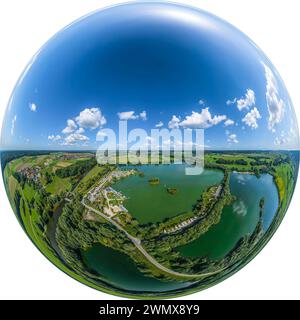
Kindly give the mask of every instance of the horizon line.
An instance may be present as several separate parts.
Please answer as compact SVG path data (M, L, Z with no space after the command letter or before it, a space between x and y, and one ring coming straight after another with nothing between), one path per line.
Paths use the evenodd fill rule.
M44 152L97 152L97 149L45 149L21 149L23 148L17 149L4 149L0 148L0 152L17 151L32 151L39 152L37 151ZM300 148L298 149L214 149L204 150L204 154L206 152L212 152L227 151L229 152L250 151L296 151L300 152ZM173 149L168 150L164 150L160 149L161 150L155 150L155 152L168 151L172 152L175 151L180 152L184 152L184 150L171 150ZM136 152L140 150L127 150L128 153L129 151ZM118 150L115 152L125 152L125 150ZM145 152L151 152L151 150L145 150ZM108 151L112 151L114 150L110 150ZM191 150L194 151L196 150Z

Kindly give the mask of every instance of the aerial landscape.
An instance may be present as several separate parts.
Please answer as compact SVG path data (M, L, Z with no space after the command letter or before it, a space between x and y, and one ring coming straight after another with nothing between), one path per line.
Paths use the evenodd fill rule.
M9 100L1 131L1 166L4 185L12 211L3 214L14 214L30 240L49 261L72 278L99 291L128 298L170 298L190 294L213 286L233 275L253 259L270 240L284 218L292 199L298 177L299 157L299 131L295 110L286 88L276 69L262 51L246 36L230 24L208 13L185 6L158 2L136 2L95 12L73 23L52 37L33 57L18 80ZM8 243L15 240L13 233Z
M97 164L94 153L84 152L47 152L40 154L18 156L18 151L1 154L17 158L7 162L4 168L4 179L10 201L24 230L46 257L63 270L91 286L112 286L121 293L139 292L150 296L154 293L167 296L171 293L180 293L182 288L209 285L210 281L223 277L237 268L251 256L255 255L266 235L275 231L285 212L293 193L297 170L298 153L282 152L207 152L205 159L205 170L201 177L183 175L184 164L125 166ZM116 260L115 256L122 255L128 260L122 266L123 279L120 284L117 265L115 280L110 264L97 264L100 259ZM252 206L250 219L243 215L243 209L250 202ZM235 222L240 226L228 237L228 229L234 227ZM228 216L237 211L236 222ZM140 191L147 193L147 197L139 198ZM170 188L177 191L169 193ZM156 206L163 209L154 210ZM181 196L187 200L182 202Z

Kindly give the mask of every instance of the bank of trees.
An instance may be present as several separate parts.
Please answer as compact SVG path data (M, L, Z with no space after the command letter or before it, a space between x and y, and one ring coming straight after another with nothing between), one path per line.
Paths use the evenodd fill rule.
M246 160L242 159L238 159L234 160L221 158L219 159L217 159L216 162L217 164L238 165L248 165L248 162Z
M50 184L53 180L53 178L51 174L47 171L46 170L45 174L44 178L45 176L45 182L46 184Z
M97 163L96 158L90 158L92 159L85 160L81 160L67 167L61 168L55 171L57 172L55 172L60 178L64 178L71 177L81 175L86 173L94 167Z
M56 240L57 242L63 257L70 267L85 274L90 273L85 266L82 257L82 252L96 243L100 243L106 246L111 247L122 252L129 253L134 250L134 246L124 233L115 228L112 224L105 222L85 220L84 217L84 213L85 209L81 203L78 196L72 203L65 204L57 225L56 234Z

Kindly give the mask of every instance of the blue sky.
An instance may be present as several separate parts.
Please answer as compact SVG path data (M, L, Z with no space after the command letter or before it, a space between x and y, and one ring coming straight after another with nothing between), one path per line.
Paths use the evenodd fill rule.
M101 128L110 128L117 131L119 119L128 120L128 129L143 128L150 132L154 128L205 128L205 145L210 149L298 149L298 127L290 98L277 72L260 50L246 37L230 25L206 13L174 5L141 3L127 6L121 6L95 13L74 23L57 34L35 55L20 78L12 95L6 114L2 130L1 145L2 149L66 149L97 148L96 135Z

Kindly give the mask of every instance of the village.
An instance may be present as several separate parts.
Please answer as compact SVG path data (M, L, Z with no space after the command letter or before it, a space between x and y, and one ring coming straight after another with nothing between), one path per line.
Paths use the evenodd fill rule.
M32 181L38 184L40 184L41 173L41 167L37 166L31 167L32 166L27 166L23 168L19 169L21 170L16 171L21 175L25 177L30 181Z

